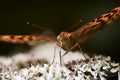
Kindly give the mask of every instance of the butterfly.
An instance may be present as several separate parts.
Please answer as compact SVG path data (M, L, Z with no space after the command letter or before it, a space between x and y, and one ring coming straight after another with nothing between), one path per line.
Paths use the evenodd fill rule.
M64 32L64 31L60 33L57 37L41 36L35 35L37 36L33 35L0 35L0 41L8 42L9 43L20 44L29 43L31 41L49 40L56 41L56 44L65 50L66 50L65 54L64 55L68 53L68 52L72 50L76 47L79 46L77 47L81 48L80 45L88 38L94 33L104 28L114 20L118 18L120 15L120 7L117 7L107 12L95 19L82 26L78 29L73 32L67 33L69 32Z

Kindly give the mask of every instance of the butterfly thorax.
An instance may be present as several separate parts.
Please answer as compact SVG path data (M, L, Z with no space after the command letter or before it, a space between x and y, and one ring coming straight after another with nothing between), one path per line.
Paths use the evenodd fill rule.
M70 37L71 37L71 33L65 32L61 32L57 37L57 45L61 47L65 50L67 51L71 49L75 44L76 43L72 41Z

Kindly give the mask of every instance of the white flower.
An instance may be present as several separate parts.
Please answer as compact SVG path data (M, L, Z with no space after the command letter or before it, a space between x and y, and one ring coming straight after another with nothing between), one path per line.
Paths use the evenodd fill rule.
M55 71L54 72L54 67L51 65L49 68L49 73L47 75L48 79L50 80L54 77Z
M12 76L12 79L10 80L27 80L25 78L18 75L16 76Z
M118 71L119 73L120 69L120 66L119 66L115 68L113 68L109 71L113 73L114 73Z
M91 73L92 71L92 66L90 62L87 64L87 71Z
M106 74L98 69L92 72L92 77L93 75L94 79L97 79L97 76L100 76L98 77L103 78L103 76L107 76L107 74Z
M80 66L81 65L77 64L74 66L75 72L79 70Z
M103 61L103 70L107 70L107 72L109 68L110 70L110 63L109 63L105 61Z
M95 62L91 64L93 69L96 70L101 68L102 64L101 60L96 60L98 61L93 61Z
M114 67L119 65L119 63L112 62L111 65Z
M100 80L108 80L106 78L100 75Z
M87 75L86 78L86 80L93 80L93 78L91 76Z
M112 69L109 71L113 73L117 72L117 69L116 68Z
M85 80L85 78L81 77L75 77L75 79L73 80Z
M78 72L78 76L74 76L75 78L75 80L85 80L85 76L86 76L83 72L79 71Z
M119 63L112 62L110 57L103 57L101 54L100 56L96 56L91 59L90 60L90 61L86 63L85 61L76 61L77 64L70 64L69 67L73 69L71 70L70 70L65 66L61 66L58 64L52 64L50 67L48 64L44 64L44 66L43 67L39 65L28 67L30 68L24 68L19 70L9 71L11 70L5 71L7 70L2 70L2 72L0 74L0 78L3 80L93 80L95 79L106 80L105 77L106 75L107 77L107 72L114 73L118 72L118 79L120 80L120 67Z
M20 74L24 76L28 76L28 74L29 70L26 68L25 68L21 70L20 73Z
M81 66L79 66L79 70L83 72L86 72L88 68L87 69L88 65L85 63L83 64L82 62L82 65L80 64L78 65L81 65Z
M104 59L107 61L110 61L111 59L111 57L109 55L108 57Z

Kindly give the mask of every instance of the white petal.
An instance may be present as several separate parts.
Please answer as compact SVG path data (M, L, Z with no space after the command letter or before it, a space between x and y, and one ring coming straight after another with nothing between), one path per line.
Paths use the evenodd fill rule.
M100 75L100 80L108 80L106 78Z
M118 80L120 80L120 72L118 72Z
M110 64L114 67L119 65L119 63L112 63Z
M117 69L112 69L109 71L113 73L117 72Z

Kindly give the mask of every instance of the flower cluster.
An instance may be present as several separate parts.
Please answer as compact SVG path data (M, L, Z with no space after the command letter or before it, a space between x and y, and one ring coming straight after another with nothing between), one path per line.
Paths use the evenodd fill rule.
M7 71L2 71L0 74L0 80L92 80L97 79L104 80L108 79L106 78L110 76L113 74L119 73L118 74L119 78L120 76L120 67L119 63L112 62L110 57L106 57L99 55L100 56L95 56L88 61L89 62L78 60L77 60L70 62L69 63L62 66L58 64L55 64L55 63L49 66L48 64L44 64L44 66L43 67L38 64L36 65L32 65L32 66L28 68L24 68L19 70Z
M87 62L83 61L79 61L78 59L78 61L74 61L66 65L70 70L75 72L77 77L78 76L81 74L85 76L82 78L87 79L88 75L89 77L93 77L95 79L106 80L106 77L109 77L114 73L120 72L120 67L119 63L111 62L111 58L109 56L107 57L99 55L100 56L95 56L92 58Z
M0 57L0 73L1 71L12 70L19 69L29 67L32 65L30 64L34 65L41 64L39 65L44 66L42 65L46 63L47 65L48 61L46 59L35 57L29 54L17 54L11 57Z

